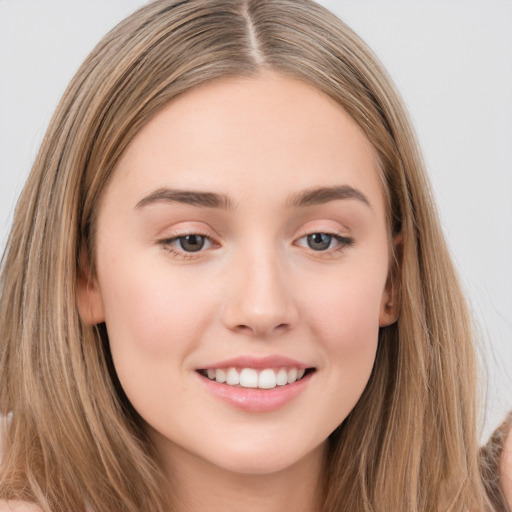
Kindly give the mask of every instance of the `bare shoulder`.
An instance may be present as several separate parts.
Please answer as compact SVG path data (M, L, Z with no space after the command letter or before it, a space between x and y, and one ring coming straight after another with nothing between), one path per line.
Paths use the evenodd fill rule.
M41 512L41 509L36 505L24 502L16 501L0 501L0 512Z
M512 428L509 428L505 441L501 457L500 468L502 489L509 508L512 509Z

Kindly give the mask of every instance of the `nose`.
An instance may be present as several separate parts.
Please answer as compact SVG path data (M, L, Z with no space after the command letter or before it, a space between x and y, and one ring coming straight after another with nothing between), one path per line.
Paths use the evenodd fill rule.
M223 322L228 329L260 338L268 338L287 331L295 325L298 319L298 314L290 281L285 270L285 266L280 262L277 254L270 251L263 251L249 253L245 258L239 258L230 273L230 282L228 286L228 300L223 313Z

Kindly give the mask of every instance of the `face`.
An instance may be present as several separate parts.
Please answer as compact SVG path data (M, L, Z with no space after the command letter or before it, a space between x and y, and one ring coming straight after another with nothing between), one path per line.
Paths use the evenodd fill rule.
M308 84L272 73L251 79L225 79L194 90L173 101L139 132L123 155L104 194L98 216L96 247L96 274L88 285L80 281L78 299L82 320L91 323L106 322L115 368L125 393L144 421L158 449L169 461L190 458L238 473L265 473L288 469L321 452L327 437L350 413L367 383L375 357L379 327L392 323L395 315L388 283L389 252L384 202L374 150L362 131L337 103Z

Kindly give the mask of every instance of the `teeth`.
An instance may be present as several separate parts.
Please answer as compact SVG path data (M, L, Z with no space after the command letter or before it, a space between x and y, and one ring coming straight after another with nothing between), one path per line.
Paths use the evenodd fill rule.
M258 372L256 369L248 368L243 368L240 372L235 368L226 369L209 369L205 371L210 380L214 380L219 383L224 383L234 386L238 385L248 388L273 389L277 386L282 386L293 383L302 378L305 373L305 369L290 368L290 369L281 368L277 370L271 368L262 370Z
M258 374L255 369L245 368L240 372L240 377L239 381L241 386L244 387L253 388L258 387ZM235 372L237 371L233 369Z
M277 378L275 372L271 369L266 369L261 371L259 375L258 383L258 387L264 389L271 389L276 387L277 382Z
M288 371L288 375L287 380L288 384L295 382L297 379L297 369L293 368Z
M286 385L288 382L288 378L287 371L283 368L281 368L278 372L276 381L278 386Z
M226 383L229 385L238 385L240 382L240 375L238 371L234 368L230 368L227 373L227 378Z

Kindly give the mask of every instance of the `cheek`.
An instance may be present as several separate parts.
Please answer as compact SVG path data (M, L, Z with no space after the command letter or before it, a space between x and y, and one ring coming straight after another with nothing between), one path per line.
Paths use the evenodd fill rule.
M139 266L131 264L129 273L120 266L110 270L103 280L103 296L105 307L105 321L107 328L111 353L118 378L129 400L142 417L152 425L162 415L167 419L176 409L183 410L187 407L186 399L189 382L186 378L187 370L187 357L196 350L214 312L208 294L204 294L200 287L175 275L169 276L160 268L159 272L144 265Z
M358 348L362 342L370 342L374 339L379 327L379 316L385 280L380 276L374 276L367 274L364 279L347 277L339 279L339 284L334 280L326 281L307 293L305 312L309 317L309 324L316 331L318 338L328 345L333 350L345 348L349 350Z
M340 279L340 286L334 286L326 282L324 287L318 287L315 293L309 293L307 311L311 333L321 346L324 354L323 365L333 370L326 373L328 381L324 387L326 402L339 404L339 408L332 414L337 414L343 420L357 402L367 383L373 367L378 343L380 306L385 280L383 276L367 274L363 280L359 274L359 279L347 277Z
M206 324L214 314L211 301L199 285L192 280L181 279L175 275L167 275L161 270L153 270L144 265L138 266L131 264L129 272L119 267L110 271L103 280L102 292L105 309L105 320L107 327L113 356L117 358L116 363L130 365L129 359L158 363L171 358L182 358L194 349Z

